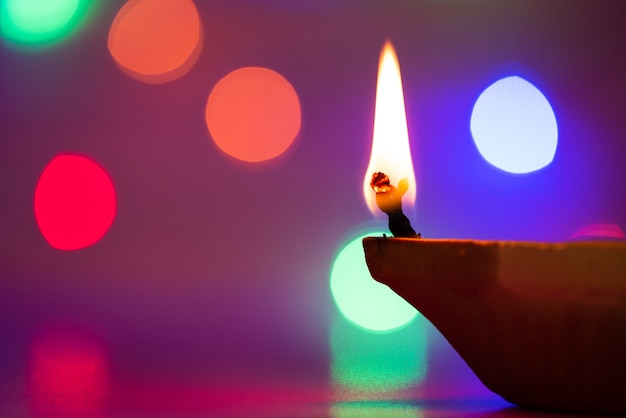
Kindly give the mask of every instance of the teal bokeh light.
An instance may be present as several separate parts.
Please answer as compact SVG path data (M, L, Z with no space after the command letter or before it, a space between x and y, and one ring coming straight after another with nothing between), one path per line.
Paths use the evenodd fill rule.
M340 311L349 321L369 331L383 332L397 329L406 325L414 319L418 313L415 308L395 293L387 286L375 281L371 276L366 264L362 241L365 236L382 235L382 233L362 235L350 242L340 251L335 260L331 271L330 280L331 293Z
M385 334L368 332L353 326L342 317L338 317L332 323L329 339L331 358L331 373L334 384L347 391L347 397L351 400L359 399L361 394L364 399L393 399L394 394L410 388L422 382L427 374L427 339L424 318L420 317L404 328Z
M94 2L87 0L0 0L0 27L3 38L11 44L28 47L42 47L52 45L64 39L73 33L84 16L88 5Z

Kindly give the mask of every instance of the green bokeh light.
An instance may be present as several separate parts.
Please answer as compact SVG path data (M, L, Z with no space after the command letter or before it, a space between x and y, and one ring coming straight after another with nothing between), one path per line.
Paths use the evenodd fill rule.
M387 399L394 393L418 384L424 380L427 372L427 342L425 318L421 317L404 328L385 334L367 332L352 325L343 318L339 317L332 323L329 339L331 358L331 374L333 382L348 390L352 399L358 399L360 394L370 400L378 398Z
M331 293L341 313L350 321L359 326L368 330L381 332L393 330L404 326L414 319L418 313L416 309L386 286L376 281L372 278L366 265L362 241L365 236L382 235L382 233L363 235L347 244L338 254L332 268L330 280Z
M89 0L0 0L0 27L2 35L7 41L20 45L40 46L53 44L67 37L75 30L87 7Z

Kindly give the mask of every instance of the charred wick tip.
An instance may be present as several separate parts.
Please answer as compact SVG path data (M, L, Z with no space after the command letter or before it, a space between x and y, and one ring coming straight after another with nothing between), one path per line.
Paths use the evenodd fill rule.
M400 190L390 184L389 176L382 172L377 172L373 174L370 186L376 193L376 201L379 208L388 215L389 221L389 227L390 231L394 237L413 238L421 238L421 234L415 232L411 225L409 220L402 211L401 203L401 199L408 185Z

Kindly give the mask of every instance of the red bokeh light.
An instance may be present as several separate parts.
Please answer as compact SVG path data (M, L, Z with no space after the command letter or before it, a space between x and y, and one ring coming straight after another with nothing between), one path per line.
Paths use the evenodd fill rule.
M92 245L101 239L112 225L116 212L116 196L113 183L107 172L94 161L84 156L68 154L59 154L47 165L40 177L35 191L34 202L35 216L42 235L52 247L63 250L76 250Z

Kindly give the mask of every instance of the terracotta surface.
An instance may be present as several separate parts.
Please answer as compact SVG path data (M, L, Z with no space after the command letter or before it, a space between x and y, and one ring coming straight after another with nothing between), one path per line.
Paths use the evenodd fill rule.
M626 374L626 242L575 242L563 244L545 244L487 241L378 238L368 237L363 240L366 258L372 277L390 287L414 306L438 328L486 386L509 401L527 407L550 410L595 413L626 413L626 401L623 396Z

